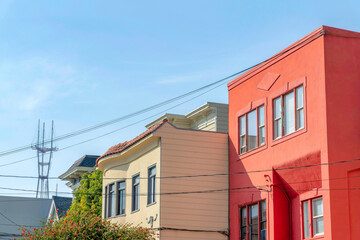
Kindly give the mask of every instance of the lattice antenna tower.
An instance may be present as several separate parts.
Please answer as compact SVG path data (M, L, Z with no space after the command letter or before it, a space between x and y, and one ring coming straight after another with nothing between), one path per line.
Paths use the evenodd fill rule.
M49 198L49 185L48 178L51 164L51 160L53 155L53 152L58 150L54 145L53 141L54 133L54 121L52 121L51 138L50 140L45 141L45 121L43 124L42 131L41 135L40 120L38 122L38 133L37 140L36 144L32 144L32 149L37 150L38 170L38 180L37 187L36 198ZM49 158L45 158L47 153L49 153ZM50 142L50 148L48 146Z

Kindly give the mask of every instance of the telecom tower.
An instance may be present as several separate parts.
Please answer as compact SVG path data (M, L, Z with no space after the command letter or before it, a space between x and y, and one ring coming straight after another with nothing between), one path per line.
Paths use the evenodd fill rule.
M38 168L38 178L36 198L49 198L49 186L48 179L52 156L54 151L59 150L53 145L54 125L54 121L52 121L51 139L45 142L45 123L43 123L42 137L40 131L41 131L40 126L40 119L38 122L38 130L37 143L32 145L32 149L37 150ZM47 160L45 154L49 152L49 156ZM46 146L50 143L50 147Z

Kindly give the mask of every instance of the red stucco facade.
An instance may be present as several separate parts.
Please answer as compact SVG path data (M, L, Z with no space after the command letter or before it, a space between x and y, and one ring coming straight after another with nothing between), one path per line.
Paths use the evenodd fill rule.
M239 77L228 84L229 94L229 180L230 188L229 197L230 239L241 239L241 224L243 236L247 235L245 239L251 239L250 227L255 229L257 220L259 236L253 235L257 239L261 239L260 234L271 240L292 239L360 239L360 160L360 121L360 33L323 26L260 65ZM303 88L303 125L292 132L274 140L275 136L274 117L274 100L279 97L284 97L299 87ZM265 142L262 146L240 153L240 127L239 118L246 115L251 120L246 114L264 105L265 125ZM266 204L266 217L250 220L256 208L260 216L262 204ZM322 215L311 211L319 203L318 199L322 200ZM304 221L304 204L309 204L308 216L309 224ZM323 230L319 224L316 231L313 225L318 221L323 221ZM245 220L241 220L241 211L246 212ZM261 232L261 223L266 230ZM304 237L307 228L309 237ZM258 121L258 140L260 130ZM295 121L300 121L295 114ZM283 115L286 110L284 105Z

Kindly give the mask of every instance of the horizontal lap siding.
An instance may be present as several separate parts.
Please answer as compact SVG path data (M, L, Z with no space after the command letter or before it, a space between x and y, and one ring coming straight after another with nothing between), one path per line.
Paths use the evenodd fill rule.
M165 125L155 133L161 137L161 177L172 176L197 175L208 174L223 174L228 172L227 147L227 134L199 131L193 131L177 129L166 123ZM160 226L172 228L198 230L225 231L228 227L228 210L227 206L228 196L227 190L217 192L197 193L169 195L161 195L160 214ZM212 176L189 178L161 178L161 193L172 193L215 190L228 188L228 175L221 176ZM161 233L161 239L224 239L227 237L219 233L208 232L204 233L200 232L192 232L168 230L163 230Z
M201 233L195 232L197 233L191 232L185 232L166 230L162 230L161 233L161 239L183 240L192 239L199 239L216 240L227 239L225 236L220 234L221 233ZM197 238L193 238L195 237L196 234Z

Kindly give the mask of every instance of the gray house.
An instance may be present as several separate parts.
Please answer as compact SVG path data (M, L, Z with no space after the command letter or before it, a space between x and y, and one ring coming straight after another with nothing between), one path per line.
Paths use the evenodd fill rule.
M23 227L28 228L35 228L43 226L40 221L46 221L49 211L51 203L51 199L32 198L22 197L0 196L0 239L10 239L19 238L21 233L20 229Z
M74 191L80 184L80 182L81 178L84 173L90 173L96 170L95 169L96 159L100 156L94 155L85 155L80 158L80 159L76 160L72 166L64 173L59 176L60 180L69 181L65 184L69 187Z

